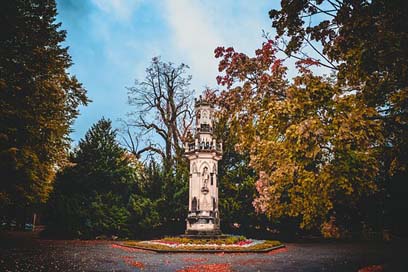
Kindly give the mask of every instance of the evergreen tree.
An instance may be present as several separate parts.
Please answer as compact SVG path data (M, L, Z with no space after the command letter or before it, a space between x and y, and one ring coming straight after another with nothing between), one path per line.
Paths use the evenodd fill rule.
M55 1L49 0L7 0L1 2L0 9L0 172L2 179L0 190L0 206L4 211L9 211L11 218L21 214L21 223L24 219L24 211L33 205L45 201L50 190L56 169L63 164L69 144L68 136L71 124L78 114L78 106L87 104L86 92L74 76L70 75L66 70L73 64L66 48L62 47L61 43L65 40L66 32L59 29L61 24L54 21L57 13Z
M100 119L86 134L84 139L80 141L78 147L72 156L72 164L63 170L57 178L55 188L48 205L50 216L49 221L51 230L59 230L66 234L70 234L74 236L91 237L99 235L118 235L127 236L143 227L149 228L146 222L153 222L154 219L149 221L145 217L151 213L139 210L147 200L142 197L138 182L141 178L141 165L135 158L120 147L116 140L116 130L112 130L110 120ZM134 223L145 219L142 225L130 226L130 222Z
M221 115L215 127L215 134L218 139L222 140L223 146L223 157L219 164L219 193L220 209L222 224L222 228L227 231L232 231L238 227L240 232L245 231L259 223L259 218L256 214L252 202L256 195L255 183L256 179L255 171L249 167L249 154L241 154L235 150L235 146L238 142L238 137L228 124L225 117Z
M164 232L178 234L185 231L185 219L187 215L188 195L188 185L189 167L184 158L178 158L178 159L174 172L162 172L162 193L161 197L158 201L158 210L160 214L160 218ZM162 170L165 170L164 165Z

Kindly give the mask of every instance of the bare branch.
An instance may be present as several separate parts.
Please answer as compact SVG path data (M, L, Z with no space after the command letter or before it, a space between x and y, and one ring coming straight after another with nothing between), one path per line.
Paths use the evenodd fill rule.
M338 70L338 68L325 56L306 38L305 41L306 39L306 41L314 51L318 53L322 58L326 60L326 62L330 64L329 68L336 70Z
M163 139L167 139L168 135L168 133L163 129L162 129L155 124L153 123L147 123L140 115L140 119L141 123L137 124L137 126L144 128L148 131L151 131L149 130L154 129L156 133L160 135Z
M330 0L328 0L328 1L337 12L341 7L339 4L337 4Z
M304 55L304 57L300 57L293 54L288 54L283 48L279 47L277 47L278 50L286 54L287 57L292 57L298 60L303 60L309 56L303 52L300 53ZM338 68L333 66L331 66L321 62L320 60L317 60L313 58L316 62L318 62L321 66L335 70L338 70Z
M171 63L164 63L158 58L154 58L150 66L146 71L146 77L144 81L129 89L129 104L136 107L132 115L136 115L136 121L132 121L141 131L143 137L151 137L150 131L155 135L159 135L161 139L155 143L150 143L146 146L138 151L140 154L152 152L159 155L163 158L164 166L168 169L173 166L174 156L181 156L182 145L187 134L186 130L190 129L192 122L191 118L192 102L191 92L187 89L190 83L191 76L184 76L185 69L189 67L183 64L176 67ZM163 147L158 146L159 142L163 143ZM131 146L132 144L128 139L127 143Z
M336 10L337 9L329 10L324 10L319 7L316 5L310 2L309 3L310 5L314 7L318 10L319 10L320 13L323 13L334 18L336 17L335 15L330 13L331 12L335 12Z
M148 146L146 147L141 149L137 152L137 156L140 157L140 155L146 152L153 152L159 154L164 159L165 159L165 155L163 151L160 149L153 146Z

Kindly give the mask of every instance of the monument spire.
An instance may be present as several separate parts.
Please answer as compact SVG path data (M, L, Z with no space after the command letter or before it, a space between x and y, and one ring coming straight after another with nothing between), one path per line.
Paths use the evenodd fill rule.
M222 143L218 143L213 134L214 124L214 105L201 97L195 100L195 108L196 116L194 142L185 143L185 156L190 160L189 191L189 200L186 233L188 235L207 235L211 236L221 234L220 227L220 222L218 206L218 162L222 157Z

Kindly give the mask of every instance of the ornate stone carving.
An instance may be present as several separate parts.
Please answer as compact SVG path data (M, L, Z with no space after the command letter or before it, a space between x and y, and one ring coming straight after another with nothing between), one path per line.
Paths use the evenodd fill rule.
M213 129L214 107L207 101L201 99L196 101L196 128L194 138L194 142L186 143L185 148L185 155L191 162L190 172L191 178L189 192L190 209L187 219L187 234L202 233L215 234L220 233L218 206L217 164L221 157L222 146L213 136Z

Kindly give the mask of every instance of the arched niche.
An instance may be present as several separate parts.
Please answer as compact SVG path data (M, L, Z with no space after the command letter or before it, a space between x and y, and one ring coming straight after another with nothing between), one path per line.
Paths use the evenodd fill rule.
M200 168L200 173L203 173L204 172L204 168L207 167L208 171L209 172L210 172L210 168L211 170L209 163L206 161L205 161L201 163Z
M197 165L195 162L193 162L192 167L192 173L197 173L198 172Z
M198 207L198 204L197 199L195 196L192 200L192 206L191 204L192 210L192 212L196 212Z

